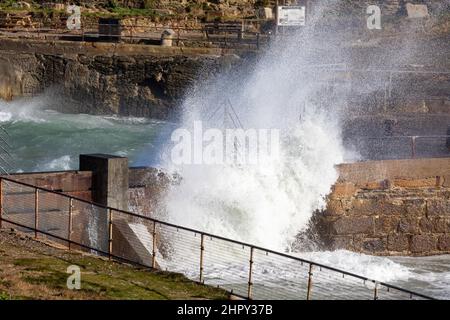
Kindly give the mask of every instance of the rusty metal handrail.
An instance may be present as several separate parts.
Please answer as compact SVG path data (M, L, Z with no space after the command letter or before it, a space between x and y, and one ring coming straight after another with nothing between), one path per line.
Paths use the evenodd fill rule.
M156 268L155 259L155 232L156 224L159 224L201 235L200 267L201 273L203 270L203 240L205 236L208 237L250 248L248 290L247 296L242 298L252 299L252 267L254 262L253 251L257 250L293 260L301 263L309 264L310 268L308 281L307 296L308 301L311 297L312 284L312 273L313 267L318 267L355 278L367 282L375 283L375 290L374 297L377 298L377 285L381 285L389 289L393 289L416 297L427 299L435 299L426 295L418 293L392 285L355 274L319 263L287 254L264 248L247 243L219 236L198 230L193 229L162 221L138 214L106 206L58 192L0 176L0 228L3 221L29 230L34 231L36 239L39 233L45 235L67 242L69 250L72 243L81 247L98 252L108 257L142 266L149 267L137 262L121 257L115 256L112 251L112 245L113 241L112 234L112 212L116 212L146 220L153 223L153 237L152 268ZM70 237L71 229L67 238L62 237L39 229L38 222L38 197L39 191L45 192L69 199L69 213L72 212L73 199L77 201L108 210L109 214L108 223L108 252L73 241ZM28 226L3 218L4 198L3 180L4 181L34 189L35 196L35 222L34 227ZM202 284L202 272L199 281L195 281ZM71 227L71 216L69 216L69 224Z

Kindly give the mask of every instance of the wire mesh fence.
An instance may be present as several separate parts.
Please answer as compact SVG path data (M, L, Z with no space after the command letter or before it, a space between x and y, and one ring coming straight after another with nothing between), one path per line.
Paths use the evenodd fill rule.
M293 256L157 220L144 216L99 205L63 194L0 177L0 228L14 228L38 238L49 240L65 247L85 251L150 268L182 273L188 278L196 282L222 288L236 296L245 299L304 299L309 300L322 299L432 299L423 295Z

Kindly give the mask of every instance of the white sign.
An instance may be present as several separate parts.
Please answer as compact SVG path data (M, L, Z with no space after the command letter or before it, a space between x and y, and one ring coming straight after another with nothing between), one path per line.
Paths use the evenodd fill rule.
M306 13L305 6L278 6L278 17L277 26L305 26L306 20Z
M81 10L79 6L73 5L68 5L66 9L67 14L71 14L67 20L66 24L69 31L70 30L80 30L81 28Z

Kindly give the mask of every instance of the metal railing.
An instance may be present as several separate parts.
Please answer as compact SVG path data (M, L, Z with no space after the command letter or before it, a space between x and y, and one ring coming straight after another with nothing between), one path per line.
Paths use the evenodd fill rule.
M196 44L203 46L259 49L262 44L267 41L266 37L257 32L252 32L240 29L216 28L206 25L200 28L191 28L178 26L172 27L165 27L149 25L120 25L101 23L103 24L87 25L83 24L81 30L72 30L70 31L63 27L59 28L47 28L40 25L31 27L0 28L0 34L4 37L46 38L47 39L81 41L93 41L101 39L113 41L143 42L148 41L153 42L161 40L161 32L167 29L172 29L175 33L172 39L175 46L192 46ZM103 33L99 31L109 29L113 30L120 30L120 34L112 34L115 32Z
M363 157L374 160L399 159L411 159L437 157L446 157L450 156L450 135L394 135L390 136L381 136L377 137L369 136L360 136L354 139L356 145L354 146Z
M5 178L0 178L0 228L13 227L20 231L30 233L36 238L44 238L60 244L70 249L87 250L113 259L151 268L156 268L174 272L181 272L193 281L222 288L236 296L245 299L433 299L427 296L301 258L169 223L133 213L104 206L53 191Z

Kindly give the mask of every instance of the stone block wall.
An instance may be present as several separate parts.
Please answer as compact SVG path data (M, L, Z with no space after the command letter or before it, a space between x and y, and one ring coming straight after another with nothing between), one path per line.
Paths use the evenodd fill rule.
M410 160L373 161L339 166L340 178L329 197L326 210L317 214L315 218L317 229L327 249L343 249L375 255L406 255L419 256L450 253L450 159L420 159Z

